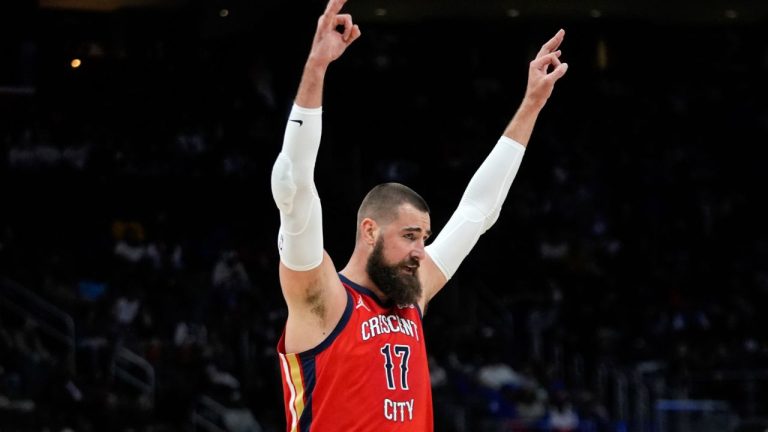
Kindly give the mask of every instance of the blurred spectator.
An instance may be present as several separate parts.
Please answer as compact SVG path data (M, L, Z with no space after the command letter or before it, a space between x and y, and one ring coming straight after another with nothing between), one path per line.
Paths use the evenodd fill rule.
M579 417L570 399L570 396L566 390L561 388L556 388L551 395L551 399L546 418L546 423L550 430L554 432L576 432L579 426Z
M126 222L118 221L113 224L113 234L116 240L114 251L115 256L128 263L134 264L138 264L147 257L147 247L145 241L144 228L139 222Z
M214 266L212 274L212 284L219 304L223 306L225 310L231 311L235 309L243 297L250 293L252 287L250 277L238 253L233 250L225 250L220 255Z

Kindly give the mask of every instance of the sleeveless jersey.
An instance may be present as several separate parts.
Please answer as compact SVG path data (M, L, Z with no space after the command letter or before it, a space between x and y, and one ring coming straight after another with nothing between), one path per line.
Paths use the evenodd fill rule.
M331 334L317 347L301 353L286 354L283 334L278 345L288 432L375 432L394 431L433 432L433 419L431 386L420 310L417 305L399 306L382 304L373 292L339 275L347 292L347 304L343 316Z

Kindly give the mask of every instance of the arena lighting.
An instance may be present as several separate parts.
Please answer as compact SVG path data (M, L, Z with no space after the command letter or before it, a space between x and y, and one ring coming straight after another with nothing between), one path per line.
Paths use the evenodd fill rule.
M229 11L227 8L224 8L219 11L219 16L222 18L224 18L228 17L230 12Z
M76 58L75 58L71 60L70 64L71 68L76 69L80 67L82 63L80 59Z
M608 65L608 48L605 40L601 39L597 42L596 53L596 61L598 69L602 71L607 69Z
M374 13L375 13L376 16L386 16L388 12L387 13L387 9L383 8L377 8Z

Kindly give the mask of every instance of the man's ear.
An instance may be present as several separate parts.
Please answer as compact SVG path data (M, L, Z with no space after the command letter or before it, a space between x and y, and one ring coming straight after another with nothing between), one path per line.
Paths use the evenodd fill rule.
M372 246L374 245L379 234L379 228L377 222L370 218L364 218L361 223L360 229L362 238L365 243Z

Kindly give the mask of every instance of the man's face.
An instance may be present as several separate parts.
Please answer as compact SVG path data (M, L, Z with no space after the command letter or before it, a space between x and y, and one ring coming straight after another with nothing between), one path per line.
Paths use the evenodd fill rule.
M418 275L418 268L419 264L417 260L410 257L393 264L386 262L384 255L384 241L383 237L379 237L368 260L366 268L369 275L372 280L385 295L397 305L404 305L416 303L420 299L422 290Z
M387 226L380 234L368 259L366 269L371 279L388 299L399 305L416 304L423 294L418 272L421 260L425 257L424 243L430 233L429 228L429 214L415 210L412 206L404 205L400 209L398 218Z

